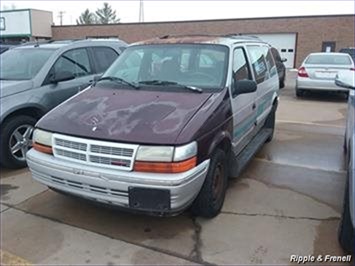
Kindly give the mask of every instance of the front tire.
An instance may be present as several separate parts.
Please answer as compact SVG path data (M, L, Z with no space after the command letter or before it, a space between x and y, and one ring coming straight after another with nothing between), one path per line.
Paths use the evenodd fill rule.
M351 220L350 212L349 199L349 180L347 180L345 191L342 215L338 231L338 238L339 242L342 247L346 252L353 253L354 251L354 232Z
M219 214L222 208L224 201L227 187L228 179L228 173L226 153L220 149L217 149L212 155L210 164L206 178L204 183L197 197L193 203L191 207L191 213L194 215L208 218L212 218Z
M26 167L26 154L28 150L32 145L32 135L36 119L29 116L21 115L19 116L12 117L7 121L6 121L2 127L1 132L0 145L1 163L3 167L16 169Z

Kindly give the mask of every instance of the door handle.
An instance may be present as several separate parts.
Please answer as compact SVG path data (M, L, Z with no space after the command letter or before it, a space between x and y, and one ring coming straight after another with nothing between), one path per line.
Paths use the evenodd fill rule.
M255 102L252 106L252 109L255 110L256 106Z

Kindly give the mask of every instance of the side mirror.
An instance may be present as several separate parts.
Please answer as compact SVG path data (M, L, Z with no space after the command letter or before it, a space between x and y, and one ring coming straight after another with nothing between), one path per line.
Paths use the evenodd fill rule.
M234 97L240 94L243 94L255 92L257 89L257 85L255 81L251 80L237 80L239 81L235 81L234 84L232 95Z
M55 73L51 79L50 80L51 83L57 83L74 79L75 78L74 74L68 71L60 71L56 73Z
M283 62L287 62L287 58L283 58L282 57L281 62L285 63Z
M337 75L335 80L335 84L340 87L354 90L355 89L355 85L354 76L355 75L352 70L350 70L346 72L343 72Z

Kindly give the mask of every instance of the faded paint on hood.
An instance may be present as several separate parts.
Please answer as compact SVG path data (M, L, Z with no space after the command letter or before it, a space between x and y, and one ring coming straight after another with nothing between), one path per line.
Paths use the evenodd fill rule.
M210 97L212 93L170 92L103 88L89 88L60 105L49 113L38 122L37 126L42 129L64 134L111 141L135 143L168 144L183 144L181 143L175 143L181 131L188 122Z

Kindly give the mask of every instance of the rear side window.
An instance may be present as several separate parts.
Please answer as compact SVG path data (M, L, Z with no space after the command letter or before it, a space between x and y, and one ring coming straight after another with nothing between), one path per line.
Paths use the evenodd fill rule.
M350 65L352 64L351 60L348 56L338 55L326 54L322 54L324 55L310 55L307 59L305 63L308 64L331 65Z
M85 48L78 48L80 49L75 49L68 51L61 55L59 59L56 62L53 67L54 73L57 73L63 71L68 71L72 73L75 77L80 77L88 75L92 73L92 69L91 68L87 51Z
M105 72L108 67L115 61L118 56L118 55L112 48L104 47L93 47L94 59L95 57L96 71L97 73L101 73Z
M247 47L251 62L256 81L258 84L263 82L273 76L277 74L275 63L269 48L266 46L249 46Z

